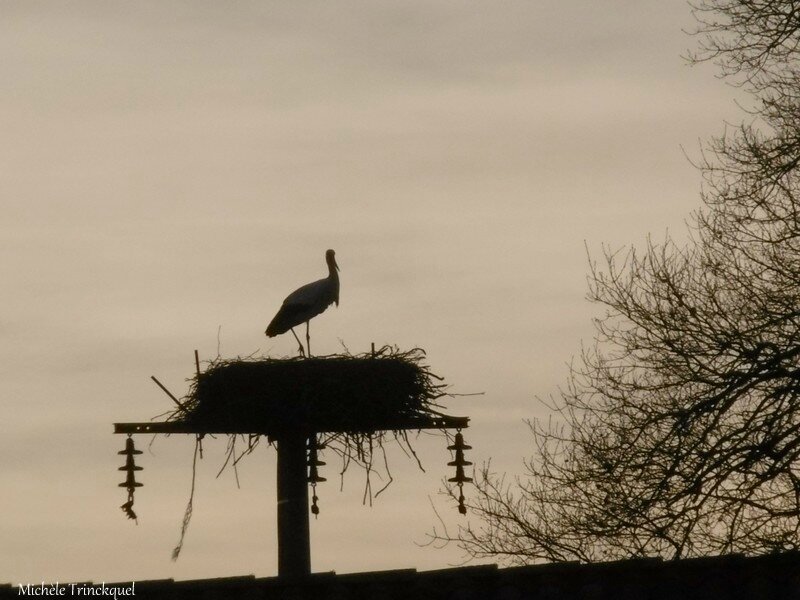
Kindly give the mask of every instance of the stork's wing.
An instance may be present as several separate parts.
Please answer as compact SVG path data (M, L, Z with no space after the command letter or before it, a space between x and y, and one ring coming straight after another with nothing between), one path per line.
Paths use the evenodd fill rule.
M293 327L303 323L324 311L334 300L330 279L325 278L305 285L292 292L284 301L280 309L267 328L266 334L270 337L284 333Z
M284 302L280 309L268 326L266 330L266 336L273 337L286 332L291 328L304 322L311 317L306 317L308 310L308 306L301 304L288 304Z
M329 294L329 280L325 278L304 285L299 288L286 297L283 304L295 305L310 306L322 303ZM324 305L327 306L330 302Z

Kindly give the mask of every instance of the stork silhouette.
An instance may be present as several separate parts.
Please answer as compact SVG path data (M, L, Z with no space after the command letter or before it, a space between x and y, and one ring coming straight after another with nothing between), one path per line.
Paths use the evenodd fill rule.
M331 303L339 304L339 268L336 262L334 249L327 249L325 257L329 272L327 277L302 286L287 296L278 312L269 324L265 332L268 337L274 337L291 330L299 345L299 351L302 356L306 356L302 343L294 331L293 327L305 322L306 326L307 355L311 357L309 323L310 319L324 312Z

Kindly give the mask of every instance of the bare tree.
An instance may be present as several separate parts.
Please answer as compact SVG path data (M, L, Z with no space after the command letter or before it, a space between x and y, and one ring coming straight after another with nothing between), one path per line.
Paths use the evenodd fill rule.
M723 76L739 78L751 83L763 83L768 87L781 79L796 67L796 57L800 43L800 2L792 0L701 0L689 3L698 24L697 30L691 33L700 36L699 49L689 55L694 62L711 60L717 63ZM761 90L765 86L757 85Z
M476 494L470 507L478 520L454 533L434 531L435 539L457 542L470 556L501 556L511 562L593 560L650 555L672 558L732 552L757 553L800 548L800 191L797 164L800 154L800 80L797 73L800 38L800 2L753 0L709 0L696 7L703 43L694 60L718 60L724 76L733 76L752 93L756 108L749 123L709 143L699 165L704 175L703 208L690 218L690 243L648 242L645 250L605 251L598 261L590 261L589 298L605 309L596 322L596 337L575 362L566 386L551 402L552 419L530 423L535 448L524 475L511 480L485 466L476 476Z

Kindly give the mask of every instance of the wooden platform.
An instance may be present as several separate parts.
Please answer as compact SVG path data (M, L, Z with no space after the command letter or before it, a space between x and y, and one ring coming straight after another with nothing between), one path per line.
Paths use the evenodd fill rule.
M142 422L114 423L114 434L250 434L274 436L282 432L275 430L255 430L251 428L211 427L199 427L193 424L179 421L168 421L164 422ZM378 423L369 431L388 431L434 429L460 429L468 427L469 417L442 416L398 418L394 420ZM308 435L320 433L368 433L368 431L356 431L332 429L327 429L320 431L303 431Z

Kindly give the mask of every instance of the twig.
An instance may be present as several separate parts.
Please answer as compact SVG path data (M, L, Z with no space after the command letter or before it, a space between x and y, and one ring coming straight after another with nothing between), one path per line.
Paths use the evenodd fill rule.
M151 376L151 379L170 397L183 412L188 412L185 406L166 388L155 376Z

